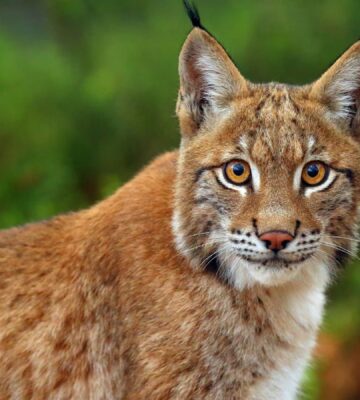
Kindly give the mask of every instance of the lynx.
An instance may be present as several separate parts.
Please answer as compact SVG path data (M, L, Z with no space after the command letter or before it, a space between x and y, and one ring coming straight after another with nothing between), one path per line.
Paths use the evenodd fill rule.
M187 5L193 27L182 48L179 61L180 87L177 108L182 141L178 151L162 155L110 197L89 209L0 232L0 399L209 399L282 400L295 399L304 369L310 359L323 313L326 288L337 271L356 250L360 188L360 41L353 45L314 83L299 87L276 83L254 84L244 78L216 39L202 27L197 10Z

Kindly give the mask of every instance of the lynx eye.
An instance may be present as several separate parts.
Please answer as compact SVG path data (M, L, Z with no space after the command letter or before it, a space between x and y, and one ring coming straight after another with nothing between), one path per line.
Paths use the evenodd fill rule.
M318 161L314 161L307 163L304 167L302 173L302 180L305 185L310 186L314 186L319 185L325 181L328 176L329 171L329 167L322 162Z
M231 183L237 185L241 185L247 183L251 175L251 170L249 165L247 162L240 160L234 160L224 165L224 174L227 180Z

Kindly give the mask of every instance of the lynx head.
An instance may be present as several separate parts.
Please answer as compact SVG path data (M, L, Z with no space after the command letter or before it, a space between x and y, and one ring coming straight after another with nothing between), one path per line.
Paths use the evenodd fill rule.
M282 284L314 274L320 279L326 280L331 269L344 263L348 256L355 252L360 194L360 41L350 48L313 84L298 87L275 83L253 84L244 78L219 43L201 27L196 10L190 10L194 26L183 46L180 56L180 87L177 109L182 137L178 165L173 226L178 250L189 259L195 268L216 268L216 274L238 288L257 284L269 286Z

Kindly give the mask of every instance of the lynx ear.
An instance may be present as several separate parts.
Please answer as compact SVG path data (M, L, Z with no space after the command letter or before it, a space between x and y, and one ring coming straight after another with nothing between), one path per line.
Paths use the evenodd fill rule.
M225 51L219 43L208 33L203 29L199 27L195 27L190 33L182 48L179 61L180 87L177 108L177 114L180 121L180 125L183 135L192 135L197 132L199 128L213 117L217 117L228 110L230 101L241 95L246 89L246 82Z
M328 116L342 126L347 127L355 134L360 134L360 40L349 49L322 75L320 79L313 84L310 93L310 97L315 98L325 104L329 110Z

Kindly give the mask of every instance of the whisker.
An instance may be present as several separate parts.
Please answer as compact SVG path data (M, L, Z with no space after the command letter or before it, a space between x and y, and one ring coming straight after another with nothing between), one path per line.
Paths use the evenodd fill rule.
M171 261L175 259L180 255L185 255L185 256L195 250L199 249L204 248L209 245L211 245L210 246L224 243L226 241L214 240L216 239L209 241L208 241L205 243L200 244L186 249L180 252L176 252L178 253L171 257L170 257L168 261Z
M206 242L192 247L184 250L183 252L185 253L193 251L200 248L205 248L206 246L220 244L225 243L225 240L219 240L213 239L215 240L207 241Z
M360 258L354 253L348 249L345 248L339 245L332 243L321 241L320 243L330 248L332 248L336 250L339 250L343 252L356 259L360 260Z
M220 276L222 278L226 278L225 273L225 269L222 267L225 267L225 265L230 256L230 254L226 254L225 249L226 251L227 246L224 246L220 249L219 250L217 255L220 258L223 253L225 253L225 257L220 263L218 271L216 272L216 276Z
M357 239L349 237L342 236L330 235L324 234L323 236L330 238L344 239L347 240L354 241L360 243L360 239Z
M347 252L351 255L353 255L354 254L350 251L352 250L347 249L344 247L336 243L320 241L320 243L328 246L329 247L335 248L341 250L345 252Z
M330 259L335 262L338 263L338 262L335 257L331 253L327 253L327 252L321 249L317 249L317 250L314 254L314 256L315 254L316 256L319 251L321 254L324 254L326 258Z
M220 271L224 268L222 267L225 266L231 255L231 254L229 251L227 255L226 253L226 257L221 261L219 269Z
M329 262L331 262L336 266L334 267L340 268L342 267L341 263L331 254L326 253L324 250L320 250L319 248L319 251L326 255L329 260ZM329 270L331 278L334 279L338 276L337 272L334 268L330 268Z
M205 231L207 232L203 232L190 235L186 235L186 238L188 238L204 235L208 235L212 233L214 231Z
M344 248L340 246L337 246L333 244L329 243L321 242L321 244L322 244L326 247L341 251L352 257L356 257L355 256L352 252L347 249Z
M226 249L226 246L222 246L224 247L220 247L212 253L201 262L199 267L205 269L206 269L207 265L222 251Z

